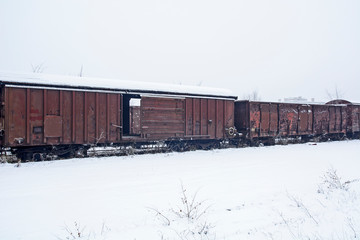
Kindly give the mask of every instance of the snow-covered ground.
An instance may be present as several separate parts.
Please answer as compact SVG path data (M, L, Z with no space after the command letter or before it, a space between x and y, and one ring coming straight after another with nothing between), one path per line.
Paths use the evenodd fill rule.
M53 239L146 239L310 239L356 239L360 237L360 182L355 180L360 178L360 140L349 141L281 146L221 150L119 157L76 159L49 162L23 163L18 168L13 164L0 164L0 239L48 240ZM187 212L186 205L192 210L190 220L185 216ZM341 177L340 181L329 177ZM182 203L185 195L188 202ZM192 199L195 207L191 208Z

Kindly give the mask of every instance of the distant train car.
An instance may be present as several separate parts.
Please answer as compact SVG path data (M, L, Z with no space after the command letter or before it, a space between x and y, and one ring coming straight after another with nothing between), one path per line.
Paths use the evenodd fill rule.
M357 126L358 118L356 114L358 110L357 105L348 105L351 103L339 102L330 102L327 104L311 104L293 103L271 102L249 101L236 101L234 114L235 118L235 126L239 132L247 139L251 141L258 142L274 143L275 139L297 138L307 142L310 138L319 137L339 139L347 135L357 131ZM349 125L355 125L349 129Z
M351 133L353 138L359 138L360 134L360 104L354 104L356 103L348 105L351 110L348 111L351 113L351 117L349 117L349 131L347 132Z
M340 100L334 100L327 103L325 104L330 105L345 105L346 111L346 120L343 120L344 127L346 127L346 132L349 137L358 138L359 138L360 132L360 104L358 103L353 103L346 100L338 99Z
M1 133L0 142L2 152L9 149L23 159L30 159L43 157L43 153L64 156L72 155L80 149L86 149L93 145L106 144L119 144L146 143L151 141L182 140L212 140L223 139L227 137L227 129L234 126L234 101L237 97L227 90L177 85L141 83L137 82L77 77L66 77L38 74L10 74L0 73L0 95L1 103L0 129ZM138 109L130 105L133 100L138 101Z

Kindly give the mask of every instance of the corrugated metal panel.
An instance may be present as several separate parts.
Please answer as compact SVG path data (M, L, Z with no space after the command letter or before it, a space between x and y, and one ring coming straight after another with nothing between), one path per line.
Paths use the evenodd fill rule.
M250 103L249 106L249 117L250 130L249 128L250 134L250 138L260 137L260 120L261 114L260 109L260 105L256 103Z
M325 134L327 134L329 131L329 111L328 106L322 105L314 105L313 108L313 118L314 116L313 129L314 133L318 135Z
M73 108L72 92L68 91L63 91L62 113L63 121L63 142L64 144L68 144L72 143L72 132L74 127L73 126L73 118L72 120L73 113L72 108Z
M44 136L44 120L43 122L44 111L43 106L44 108L43 99L43 90L32 89L30 90L31 98L30 96L31 101L30 108L30 122L31 140L31 144L40 144L43 142Z
M200 125L201 119L201 112L200 103L201 99L193 99L193 112L194 116L193 123L193 131L194 129L193 135L201 135L201 129Z
M225 114L224 112L225 118L225 128L227 129L231 127L234 127L234 101L224 101L225 105Z
M201 112L201 120L200 124L201 126L201 130L200 135L208 135L208 124L209 126L208 119L208 100L206 99L201 99L201 108L200 106Z
M360 130L360 106L353 106L352 111L352 132L359 132Z
M109 141L112 142L116 142L120 140L121 125L120 118L120 108L121 110L120 101L120 95L116 94L108 94L109 98L108 110L108 114L109 120L108 118L109 137Z
M270 108L269 104L260 104L260 112L261 110L260 119L260 136L263 137L267 137L269 136L270 128Z
M269 105L270 117L270 128L269 135L272 136L277 136L278 132L278 105L276 104L271 104Z
M265 137L276 137L278 130L278 110L276 104L261 102L244 102L239 105L242 109L240 113L246 116L239 116L242 120L242 124L241 128L247 127L249 130L250 138ZM250 117L247 120L246 114Z
M212 99L209 99L207 108L208 114L207 113L208 119L207 121L208 125L208 132L209 138L214 139L216 138L216 114L217 116L216 107L216 100Z
M94 93L87 93L86 98L87 100L85 113L87 121L87 123L85 132L87 133L86 140L87 138L88 142L95 142L96 136L96 94Z
M342 132L346 133L347 129L347 106L343 106L342 108L341 106L341 110L342 124Z
M311 106L309 105L299 105L298 110L299 114L299 118L298 133L300 135L312 134L312 114Z
M99 103L97 108L99 111L98 117L97 136L99 143L103 143L107 141L108 140L107 125L107 111L108 107L107 102L107 94L105 93L99 93L98 95L98 99Z
M80 144L84 143L84 93L82 92L75 92L75 115L74 113L75 119L75 143Z
M188 97L185 101L186 105L185 109L186 111L185 117L186 121L186 132L185 134L189 136L191 135L195 135L192 133L194 132L193 127L194 116L193 113L193 99L189 98Z
M279 121L280 125L279 130L280 135L285 136L297 135L298 123L298 109L296 104L279 104Z
M11 146L21 146L51 144L83 144L99 142L113 142L121 140L121 98L120 94L115 94L63 91L58 90L11 88L6 87L5 90L6 113L5 126L6 145Z
M189 137L193 136L194 138L198 137L205 138L217 139L226 137L226 129L234 126L234 102L232 101L219 100L209 99L187 98L185 99L186 106L186 112L185 116L186 122L186 136Z
M344 107L340 106L329 106L329 132L332 133L337 133L344 132L343 123L343 114L347 114L344 111Z
M222 138L225 136L224 127L224 101L222 100L216 100L216 138Z
M27 90L22 88L6 88L7 94L6 105L7 103L7 110L6 114L7 120L5 124L6 128L6 138L7 136L6 142L10 145L14 146L21 145L26 142L26 132L27 128L26 124L27 118L26 113L27 115L27 103L26 105L27 99Z

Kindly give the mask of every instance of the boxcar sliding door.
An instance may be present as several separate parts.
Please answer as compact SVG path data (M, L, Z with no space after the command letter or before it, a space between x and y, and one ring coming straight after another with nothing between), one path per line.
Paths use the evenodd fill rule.
M170 98L148 97L141 97L141 104L140 108L141 114L141 135L143 138L156 139L165 139L173 137L184 137L185 129L185 100L182 98Z

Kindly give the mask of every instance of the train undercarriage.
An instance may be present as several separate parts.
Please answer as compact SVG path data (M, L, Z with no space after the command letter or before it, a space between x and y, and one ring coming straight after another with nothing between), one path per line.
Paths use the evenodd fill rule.
M295 143L317 142L336 141L350 139L359 139L359 133L348 135L340 132L335 134L327 134L314 136L312 135L307 135L287 137L266 137L249 139L245 137L236 137L229 139L206 139L194 140L172 139L163 141L129 142L123 143L101 144L93 145L89 144L65 145L53 145L11 148L1 149L1 162L9 162L46 161L63 159L92 157L115 156L121 156L147 154L173 152L181 152L199 150L207 150L229 148L256 147L278 145L297 144Z

